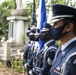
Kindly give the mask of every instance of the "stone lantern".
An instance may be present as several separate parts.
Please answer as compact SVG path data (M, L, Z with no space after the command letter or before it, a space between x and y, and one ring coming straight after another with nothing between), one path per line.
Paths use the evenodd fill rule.
M27 24L29 20L27 17L27 15L25 9L23 9L22 2L22 0L16 0L16 2L17 8L11 11L12 16L8 17L7 16L7 20L9 20L9 30L8 39L12 38L11 37L15 40L12 42L19 44L24 44L25 43L27 39L26 35L26 31L28 26Z

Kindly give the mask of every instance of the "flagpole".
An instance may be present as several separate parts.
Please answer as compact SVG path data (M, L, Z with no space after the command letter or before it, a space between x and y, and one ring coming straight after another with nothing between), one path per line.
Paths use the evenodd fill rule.
M35 0L33 0L33 4L32 11L32 17L31 24L31 28L35 23Z
M38 21L37 26L41 31L43 27L43 23L46 22L47 18L46 20L46 9L45 0L38 0L40 1L39 8L38 20L37 23ZM42 48L44 44L44 43L41 39L40 42L40 49L42 49Z

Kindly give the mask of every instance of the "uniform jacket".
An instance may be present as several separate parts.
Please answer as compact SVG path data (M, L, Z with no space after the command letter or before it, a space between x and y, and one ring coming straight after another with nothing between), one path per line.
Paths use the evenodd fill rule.
M76 75L76 52L75 52L69 56L63 65L61 69L61 75Z
M53 46L52 44L44 54L44 58L43 62L44 62L40 72L39 75L48 75L49 72L52 65L54 59L55 53L58 47L56 47L58 46L54 44Z
M45 50L47 50L50 46L55 44L55 41L53 40L51 40L45 43L43 48L42 49L39 53L38 55L36 64L38 64L36 66L40 68L43 66L43 59Z
M76 41L74 41L68 45L68 46L64 49L64 51L62 51L60 50L56 58L56 60L54 61L53 65L49 73L50 75L62 75L60 74L61 73L61 68L63 64L69 55L73 53L76 52ZM72 69L72 67L71 64L67 66L71 66ZM73 72L73 70L74 68L70 71ZM69 75L73 75L73 74L69 74ZM69 61L70 62L70 61ZM75 68L76 69L76 68ZM67 71L67 70L66 71ZM76 74L76 73L75 73ZM68 74L67 75L68 75Z
M26 45L25 50L23 56L24 60L24 64L27 63L28 59L28 55L29 49L31 46L30 40L29 39Z

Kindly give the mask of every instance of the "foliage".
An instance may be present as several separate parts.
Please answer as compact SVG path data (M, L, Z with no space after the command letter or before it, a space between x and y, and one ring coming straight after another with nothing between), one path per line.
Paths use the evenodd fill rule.
M0 36L5 36L7 39L8 32L9 22L7 21L7 17L11 15L11 11L14 7L14 2L11 0L7 0L9 1L5 1L1 4L0 5L0 34L1 32ZM1 38L0 37L0 39L1 39Z
M19 67L15 67L13 70L13 68L4 66L2 62L0 62L0 74L3 75L7 75L5 74L10 75L22 75L23 74L22 69L19 64ZM26 71L25 70L25 75L26 75ZM21 64L22 64L22 63L21 62Z
M27 13L27 15L30 20L29 24L27 25L31 25L32 17L33 7L33 3L32 3L28 1L26 7L25 5L25 9ZM39 0L35 0L35 27L36 25L36 9L38 8L39 4Z
M59 48L61 44L60 40L58 40L54 42L56 43L54 44L58 45Z
M14 71L18 72L22 72L23 68L23 61L20 56L18 59L14 58L14 60L12 62L12 67Z
M20 60L16 61L16 60L12 62L14 63L12 64L14 68L14 71L18 72L22 72L22 65L21 67L22 61L18 61Z

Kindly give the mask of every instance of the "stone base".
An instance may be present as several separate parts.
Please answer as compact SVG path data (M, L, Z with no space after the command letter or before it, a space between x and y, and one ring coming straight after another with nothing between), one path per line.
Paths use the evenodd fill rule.
M25 9L16 9L11 11L12 16L26 16L26 12Z

